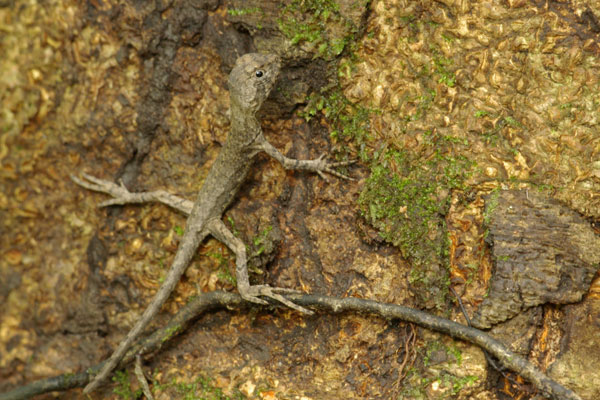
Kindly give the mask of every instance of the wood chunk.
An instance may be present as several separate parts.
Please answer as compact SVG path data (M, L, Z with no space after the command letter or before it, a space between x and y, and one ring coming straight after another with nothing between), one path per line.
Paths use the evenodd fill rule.
M495 324L506 320L531 307L546 303L563 304L578 302L588 290L592 279L600 262L600 238L595 235L589 223L579 214L535 190L510 190L494 193L486 198L486 220L489 220L487 240L491 247L494 266L493 276L490 281L489 295L481 304L473 319L473 325L479 328L489 328Z

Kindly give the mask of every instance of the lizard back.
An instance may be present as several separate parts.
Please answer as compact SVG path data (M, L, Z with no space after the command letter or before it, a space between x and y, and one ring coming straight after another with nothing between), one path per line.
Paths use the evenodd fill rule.
M262 130L256 114L268 96L274 85L280 71L280 62L278 56L255 53L251 53L239 57L229 76L231 130L201 189L198 194L196 205L202 205L203 210L196 210L191 213L208 217L212 215L221 215L233 199L246 177L251 165L252 158L257 154L253 146L262 135Z

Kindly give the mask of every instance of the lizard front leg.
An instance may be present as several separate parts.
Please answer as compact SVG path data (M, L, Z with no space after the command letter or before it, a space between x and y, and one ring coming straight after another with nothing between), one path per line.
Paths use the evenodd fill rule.
M271 298L293 309L306 314L313 314L313 312L295 304L284 297L280 293L298 293L298 291L292 289L273 287L266 285L250 285L247 268L247 257L245 244L230 231L220 219L211 219L207 225L207 230L216 238L223 243L235 254L236 260L236 275L238 292L246 300L260 304L269 304L258 296Z
M325 160L325 153L315 160L299 160L286 157L263 137L262 137L255 147L259 151L263 151L280 162L285 169L290 170L302 170L316 172L322 178L327 181L327 179L323 173L325 172L343 179L354 180L352 178L337 172L332 168L353 164L356 160L330 163Z

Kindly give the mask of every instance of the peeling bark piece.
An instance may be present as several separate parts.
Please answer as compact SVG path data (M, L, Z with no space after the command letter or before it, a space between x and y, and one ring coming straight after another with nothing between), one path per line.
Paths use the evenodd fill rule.
M580 301L588 289L600 262L600 238L595 235L590 225L582 216L553 199L533 190L512 190L494 193L486 199L486 221L489 218L487 239L492 248L494 269L490 284L489 295L481 304L473 319L473 325L479 328L489 328L495 324L506 320L531 307L546 303L566 304Z

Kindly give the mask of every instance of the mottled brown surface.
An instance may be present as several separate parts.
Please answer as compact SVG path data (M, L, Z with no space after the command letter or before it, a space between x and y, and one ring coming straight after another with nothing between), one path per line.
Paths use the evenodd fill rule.
M272 50L268 29L260 30L255 21L230 16L219 2L166 2L157 8L153 2L93 1L63 2L0 2L0 277L0 390L66 372L80 371L107 356L136 320L157 288L180 240L174 228L183 226L186 218L158 205L97 210L96 205L106 197L78 189L67 177L82 170L105 178L130 177L136 190L162 188L192 199L228 132L226 75L237 55L253 50ZM471 312L482 301L491 270L490 252L483 240L483 195L501 185L556 185L556 196L586 216L598 216L599 165L598 161L598 34L594 29L600 9L596 3L582 0L565 3L414 1L372 1L364 37L358 38L356 66L343 71L345 92L353 101L382 111L372 116L368 148L395 147L419 150L425 130L470 140L470 146L455 146L479 164L469 196L453 192L449 215L451 276ZM191 382L201 374L214 378L213 384L230 394L237 388L260 387L277 398L393 398L416 387L424 387L424 397L438 399L451 396L452 384L439 386L436 378L476 376L478 381L461 389L456 398L496 399L500 395L485 385L487 372L480 350L460 343L462 363L446 355L427 367L422 363L432 342L454 347L453 341L426 333L408 345L405 325L353 316L303 318L284 310L249 313L221 312L201 318L188 332L146 363L160 382ZM248 243L268 226L275 227L263 274L252 275L256 281L338 295L353 295L416 306L406 285L410 267L394 248L360 236L355 203L367 173L361 165L350 170L358 183L324 183L314 176L286 172L266 157L260 159L227 216L232 218L241 238ZM594 305L600 292L597 282L585 302L567 307L565 320L559 306L543 306L543 325L536 329L532 353L558 379L590 400L598 398L597 338ZM305 94L322 87L328 74L326 61L312 59L309 43L303 43L299 58L288 58L281 97L267 109L264 127L268 139L290 157L312 158L329 149L328 129L319 123L307 124L289 113ZM206 242L156 322L157 327L198 291L235 288L221 276L234 265L227 249L213 240ZM440 55L453 61L447 68L457 79L453 89L423 74ZM417 353L417 373L400 381L405 351ZM421 119L412 118L433 90L437 95ZM108 385L96 398L118 398ZM157 397L162 398L181 396L172 388ZM79 399L78 389L58 397ZM279 51L296 54L288 42ZM462 320L450 303L450 317Z
M578 302L588 290L600 262L600 241L589 224L582 216L538 191L528 190L512 190L492 193L487 200L486 218L489 218L487 239L492 249L491 253L494 261L494 270L489 285L489 294L481 304L473 319L474 326L488 328L495 324L506 320L531 307L546 303L563 304Z
M183 1L162 9L105 3L85 9L66 2L49 7L32 5L19 10L0 9L3 23L12 30L3 45L12 64L3 64L3 102L13 101L3 119L2 160L0 294L5 307L0 314L0 389L71 371L80 371L108 356L139 316L158 287L180 240L174 228L183 226L185 218L158 204L98 210L97 204L106 197L76 188L67 177L80 169L105 178L122 177L139 190L161 188L192 198L216 156L228 130L227 68L212 39L203 40L202 22L223 18L224 9L206 13L201 8L182 13ZM166 353L154 357L148 369L157 371L159 381L191 381L203 373L228 393L245 384L270 388L281 394L305 392L318 397L328 394L362 397L362 393L392 393L398 390L398 363L402 363L404 332L385 322L356 317L304 319L287 311L266 311L243 315L220 313L200 321L193 331L174 342ZM268 227L274 227L261 261L262 275L253 274L254 281L318 292L362 296L406 304L405 263L392 248L372 249L354 233L356 185L334 179L329 183L305 173L287 173L269 157L260 157L228 214L240 236L249 244ZM196 292L219 288L236 289L222 276L233 268L233 259L222 245L210 239L203 247L154 325L159 326ZM297 117L265 122L267 138L290 157L314 158L328 149L327 131L318 125L309 126ZM99 398L116 398L110 385L95 395ZM201 19L186 26L183 14ZM77 399L79 390L60 396ZM351 173L360 179L360 168ZM245 35L234 29L229 35ZM297 65L291 69L299 77Z
M548 371L549 376L555 379L559 379L574 390L583 398L595 399L598 395L598 389L600 382L596 373L600 368L600 350L597 345L598 335L598 328L600 324L600 301L596 298L589 298L580 304L566 306L558 323L561 331L565 333L560 342L560 352Z

